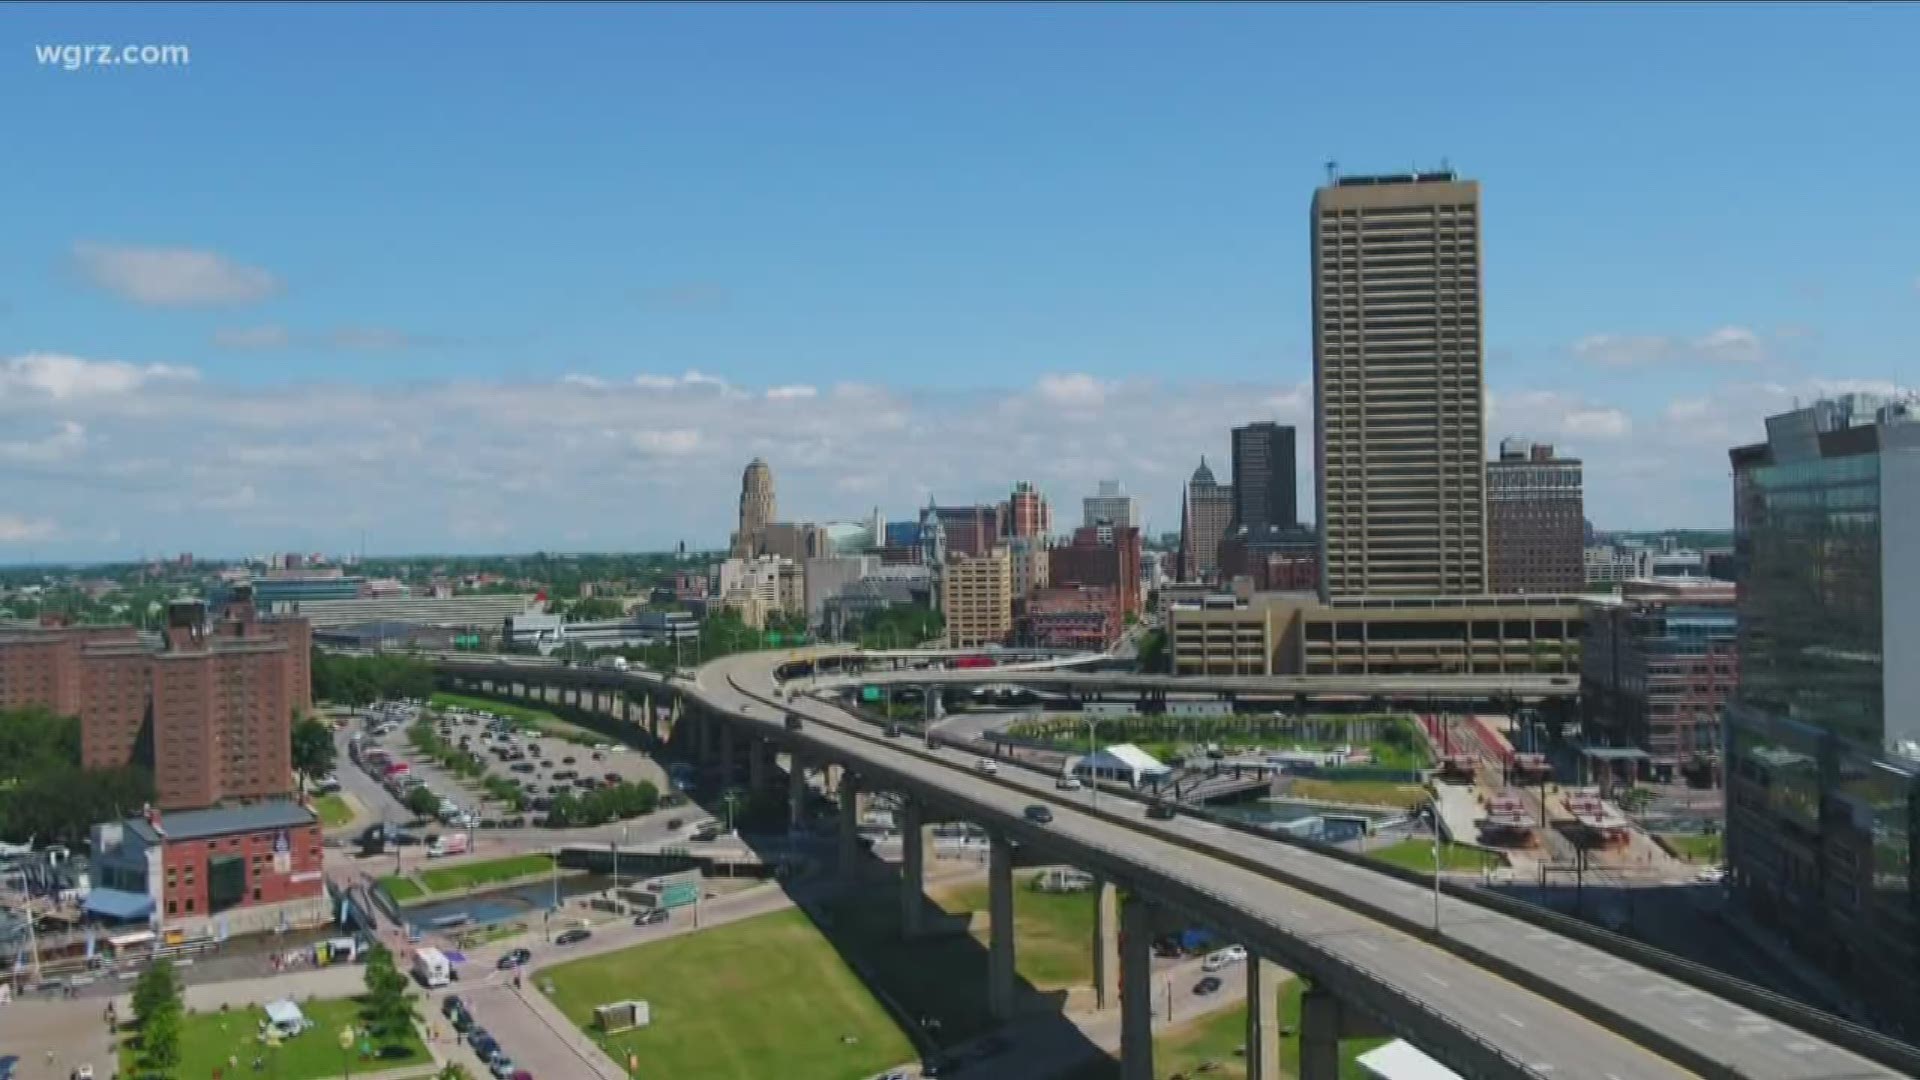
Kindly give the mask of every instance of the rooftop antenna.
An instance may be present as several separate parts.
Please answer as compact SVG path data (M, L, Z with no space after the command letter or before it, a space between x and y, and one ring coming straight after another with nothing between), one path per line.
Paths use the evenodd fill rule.
M1329 184L1337 183L1338 178L1338 163L1334 160L1327 160L1325 166Z

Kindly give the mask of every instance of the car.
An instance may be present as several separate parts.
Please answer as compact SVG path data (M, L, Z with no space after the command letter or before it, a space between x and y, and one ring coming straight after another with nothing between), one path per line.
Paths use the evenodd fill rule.
M885 1074L878 1080L909 1080L909 1074L904 1070L895 1069Z
M476 1056L480 1058L482 1062L489 1062L496 1056L502 1053L500 1045L489 1035L482 1040L477 1041L470 1039L470 1045Z
M991 774L997 773L997 763L991 759L985 758L980 758L976 760L975 766L976 770L982 773Z
M1083 784L1077 777L1069 776L1061 776L1056 782L1055 787L1060 790L1067 791L1077 791L1082 789Z
M402 831L390 837L390 842L400 846L414 846L422 842L418 834Z
M443 1015L451 1017L456 1010L464 1009L465 1003L459 995L448 995L442 1000L441 1007Z
M1177 817L1177 809L1171 802L1159 801L1150 805L1147 811L1147 817L1160 820L1170 820Z
M1695 880L1701 883L1716 884L1726 881L1727 873L1725 867L1716 865L1701 868L1695 875Z
M1248 958L1248 952L1244 946L1238 945L1230 945L1219 951L1227 958L1229 964L1245 962Z
M606 758L604 752L596 751L591 754L591 760L598 761L602 761Z
M885 738L898 738L903 733L899 724L888 724L884 731Z
M575 944L589 939L592 935L590 930L583 928L575 928L563 932L554 939L554 944L562 946Z
M80 1065L73 1070L70 1075L70 1080L94 1080L95 1074L93 1069L90 1063Z
M511 771L524 774L535 772L535 766L527 762L516 762L509 767Z
M573 765L576 763L576 759L571 756L566 756L561 759L561 764L566 765Z
M1209 995L1218 992L1222 987L1222 980L1218 977L1209 975L1204 977L1194 985L1193 994L1200 996Z
M798 731L802 729L803 725L803 719L796 713L787 713L784 719L784 726L787 731Z
M503 1053L497 1053L489 1063L489 1071L499 1080L508 1080L515 1068L511 1059Z
M1033 804L1025 807L1024 816L1028 821L1040 824L1050 823L1053 819L1053 814L1049 807L1039 804Z
M626 748L624 744L610 744L608 747L608 752L615 753L621 753L625 752Z
M707 843L718 839L722 832L718 825L707 825L693 832L688 837L689 841L699 843Z
M607 784L617 784L621 782L620 773L610 771L604 774L603 779Z
M651 908L635 916L632 925L639 926L655 925L667 922L670 917L670 912L664 908Z
M531 958L531 951L525 948L516 948L509 951L501 957L497 963L497 969L506 970L525 965Z
M466 1038L469 1044L474 1047L477 1053L482 1044L498 1045L487 1030L477 1025L472 1025L466 1033Z
M474 1026L474 1022L471 1016L464 1007L454 1010L448 1017L450 1023L456 1032L462 1036Z

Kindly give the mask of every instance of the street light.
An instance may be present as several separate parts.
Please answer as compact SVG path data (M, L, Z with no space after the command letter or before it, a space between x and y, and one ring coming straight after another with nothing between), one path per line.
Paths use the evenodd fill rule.
M620 830L620 840L615 844L613 852L613 889L617 902L620 885L619 874L619 862L620 850L627 841L629 828L626 824L622 824Z
M1433 931L1438 934L1441 928L1441 880L1440 876L1441 858L1440 832L1437 807L1429 803L1426 813L1432 833L1433 883Z
M1087 768L1090 799L1093 806L1097 808L1098 784L1099 778L1092 760L1096 753L1096 736L1097 722L1096 718L1082 714L1081 721L1087 728L1088 764Z

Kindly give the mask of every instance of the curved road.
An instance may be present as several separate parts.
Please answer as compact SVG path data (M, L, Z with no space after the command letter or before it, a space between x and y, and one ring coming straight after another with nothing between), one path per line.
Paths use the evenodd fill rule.
M1557 1078L1640 1080L1693 1074L1590 1019L1490 973L1443 948L1189 846L1199 839L1425 923L1433 918L1430 891L1316 853L1188 818L1148 821L1141 803L1106 796L1101 810L1136 818L1124 825L1084 812L1094 793L1058 793L1048 777L1012 767L991 778L974 770L972 754L882 738L868 725L830 704L812 698L779 701L774 671L785 655L750 652L701 667L691 687L706 703L789 744L813 745L863 775L868 786L930 792L941 807L1003 830L1020 841L1070 850L1095 867L1228 932L1278 931L1285 940L1272 959L1289 966L1304 952L1337 962L1302 965L1333 971L1349 967L1366 990L1386 990L1400 1000L1385 1019L1402 1035L1444 1058L1442 1043L1464 1031L1479 1045L1468 1050L1487 1071ZM1874 1062L1652 971L1513 918L1449 897L1442 900L1440 918L1447 935L1575 989L1581 998L1624 1014L1742 1076L1775 1080L1857 1080L1900 1075ZM1022 812L1034 802L1051 806L1055 819L1044 827L1024 822ZM784 731L781 717L790 709L806 717L803 731Z

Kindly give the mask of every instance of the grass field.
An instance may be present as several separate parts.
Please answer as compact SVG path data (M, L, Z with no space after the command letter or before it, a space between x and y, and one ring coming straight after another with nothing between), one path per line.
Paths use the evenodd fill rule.
M316 1026L303 1034L283 1041L278 1050L269 1050L257 1039L264 1012L257 1007L223 1013L197 1013L188 1015L183 1023L180 1064L169 1075L184 1080L212 1077L218 1071L229 1077L261 1076L287 1080L315 1080L342 1076L349 1059L338 1047L338 1032L345 1026L358 1023L359 1004L352 998L300 1002L300 1008ZM357 1048L351 1052L352 1071L356 1075L427 1063L430 1057L416 1033L410 1030L404 1053L388 1057L362 1058ZM119 1073L124 1076L140 1075L131 1035L121 1043ZM266 1058L261 1071L255 1072L251 1066L255 1058Z
M1692 862L1717 863L1723 859L1723 835L1716 834L1662 834L1661 839L1680 857Z
M718 928L565 964L542 973L541 981L554 984L553 1002L574 1022L609 1049L617 1062L636 1053L651 1075L743 1080L761 1080L775 1061L782 1080L837 1080L876 1073L915 1056L908 1039L803 912L782 911ZM627 999L649 1000L653 1019L649 1028L601 1038L591 1024L596 1005Z
M1244 1003L1165 1029L1155 1037L1154 1071L1157 1078L1202 1075L1220 1080L1245 1080L1246 1070L1240 1052L1244 1045L1247 1013ZM1284 1074L1297 1077L1299 1068L1298 1034L1302 985L1294 979L1284 986L1280 1004L1280 1022L1283 1032L1281 1067ZM1360 1055L1388 1041L1384 1039L1352 1039L1341 1042L1340 1080L1368 1080L1367 1074L1355 1062ZM1105 1058L1075 1070L1061 1080L1114 1080L1120 1075L1117 1061ZM1198 1070L1208 1062L1215 1066L1204 1073Z
M1287 794L1298 798L1411 809L1424 805L1431 799L1424 786L1385 781L1335 780L1308 778L1290 778Z
M1031 889L1032 873L1021 873L1015 883L1014 910L1017 972L1036 988L1046 990L1092 984L1092 938L1096 901L1094 892L1048 893ZM984 912L988 907L988 889L985 880L944 892L936 897L943 909L953 913ZM974 932L984 949L990 931L984 926Z
M584 739L589 742L606 740L591 731L562 719L550 711L503 701L498 699L441 692L435 692L430 700L432 706L438 708L457 708L472 711L484 711L513 720L523 726L535 728L547 734L576 741Z
M1368 858L1392 865L1430 874L1434 868L1432 841L1427 839L1408 839L1388 846L1364 852ZM1499 857L1482 850L1462 845L1448 843L1441 846L1442 869L1449 871L1478 871Z
M553 865L552 857L543 853L536 853L418 871L416 875L428 893L452 892L540 873L551 870Z
M387 875L379 879L377 884L395 902L402 903L422 897L425 893L421 886L408 877L400 875Z
M343 797L337 794L320 795L312 804L324 827L331 828L347 825L353 820L354 814Z

